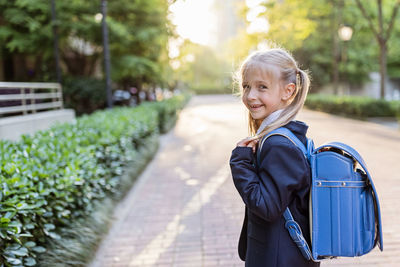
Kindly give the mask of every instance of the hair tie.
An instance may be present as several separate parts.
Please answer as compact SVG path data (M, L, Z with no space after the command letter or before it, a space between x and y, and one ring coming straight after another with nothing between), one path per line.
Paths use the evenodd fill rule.
M296 74L300 74L300 73L299 69L296 69Z

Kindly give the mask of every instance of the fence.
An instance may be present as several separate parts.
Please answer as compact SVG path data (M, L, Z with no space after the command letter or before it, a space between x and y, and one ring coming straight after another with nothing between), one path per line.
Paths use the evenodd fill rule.
M39 111L58 109L63 109L62 89L60 84L56 83L30 83L8 82L0 82L0 117L16 115L26 115L30 113L35 113Z

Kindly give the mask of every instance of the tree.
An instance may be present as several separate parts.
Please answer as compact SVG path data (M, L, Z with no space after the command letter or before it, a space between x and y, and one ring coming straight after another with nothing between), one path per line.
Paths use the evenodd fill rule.
M141 88L143 84L154 87L155 84L162 85L168 77L163 73L168 71L169 66L167 44L169 36L172 35L172 27L168 19L168 0L121 0L117 1L109 1L107 18L110 35L110 48L114 81L121 83L123 87L134 86ZM13 58L30 59L29 65L36 71L33 79L42 81L51 79L48 74L54 69L52 44L53 40L50 16L50 4L48 0L29 0L14 1L0 0L0 49ZM100 12L100 1L73 0L75 1L57 1L57 22L59 37L59 43L63 69L67 75L89 77L98 75L98 69L101 69L100 59L102 58L102 34L100 20L96 19L96 15ZM21 75L10 75L17 80L30 80L25 69ZM18 63L20 67L28 64L24 64ZM41 71L37 71L39 67Z
M379 46L379 54L380 76L381 76L380 83L380 97L383 98L385 97L385 84L387 72L387 53L388 49L387 44L392 32L394 24L395 19L400 5L400 1L397 0L392 10L388 25L386 29L384 29L384 17L382 5L382 0L377 0L378 10L378 30L374 25L373 18L367 11L363 5L360 0L356 0L357 5L362 13L364 17L368 22L371 30L374 34Z
M292 52L302 68L311 70L312 80L312 91L318 90L321 86L331 83L335 80L334 70L337 68L342 81L344 80L351 85L358 85L367 80L370 72L377 67L374 60L375 52L370 43L372 36L367 22L363 20L357 6L351 1L340 1L343 5L339 8L337 0L304 0L300 2L292 0L283 1L275 0L266 0L261 3L265 10L259 13L258 17L265 18L269 24L269 31L249 34L244 30L231 44L231 53L236 55L237 62L245 57L248 52L266 44L275 43L284 47ZM337 35L341 24L350 24L354 31L352 39L345 44L339 41ZM241 17L246 18L247 11L245 7Z
M110 49L112 56L113 67L112 72L113 80L119 81L124 87L134 86L140 90L146 85L152 87L156 84L162 85L166 83L166 78L164 73L168 71L169 66L167 45L169 36L172 35L172 27L167 18L168 10L168 2L165 0L122 0L110 2L109 12L111 17L109 21L110 27Z
M173 65L175 65L175 79L182 82L191 89L204 90L209 92L213 91L217 91L221 92L231 84L231 72L227 71L228 67L225 60L217 55L217 53L210 47L194 43L188 40L184 40L180 47L180 55L173 59Z
M48 72L47 63L52 58L52 31L50 21L50 5L48 1L41 0L25 1L14 1L0 0L0 49L3 51L2 56L5 61L5 65L6 78L14 78L20 80L33 80L38 76L43 76L43 73Z

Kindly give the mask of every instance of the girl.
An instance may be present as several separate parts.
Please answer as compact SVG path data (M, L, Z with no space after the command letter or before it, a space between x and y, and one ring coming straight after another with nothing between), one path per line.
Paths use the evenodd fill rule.
M282 49L271 49L263 52L255 52L246 59L240 69L240 75L242 101L249 111L249 126L250 132L254 137L243 139L232 152L230 163L234 183L246 206L245 218L239 242L239 255L247 267L267 267L271 266L284 267L319 266L319 263L305 260L285 227L284 211L288 206L294 218L299 224L308 243L310 245L309 214L310 166L300 149L287 138L279 135L274 135L266 139L260 148L259 167L256 158L257 142L272 130L283 126L290 130L306 145L306 132L308 127L305 123L293 120L304 104L310 83L306 72L299 69L296 62L290 54Z

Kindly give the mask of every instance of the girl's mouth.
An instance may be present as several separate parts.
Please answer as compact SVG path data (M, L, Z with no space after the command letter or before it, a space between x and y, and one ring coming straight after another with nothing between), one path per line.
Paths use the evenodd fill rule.
M254 105L249 105L250 109L253 110L257 110L265 105L261 104L252 104Z

